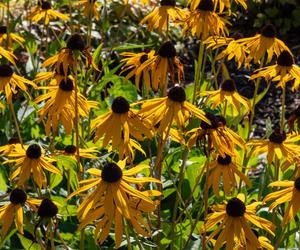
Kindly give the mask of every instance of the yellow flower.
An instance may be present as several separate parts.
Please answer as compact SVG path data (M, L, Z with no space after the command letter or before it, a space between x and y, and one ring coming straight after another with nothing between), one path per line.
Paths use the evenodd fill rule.
M83 13L85 17L89 18L94 16L96 20L99 20L100 16L99 7L100 7L100 3L95 0L81 0L76 4L83 7Z
M213 213L209 214L204 226L204 230L206 231L213 228L217 223L222 223L209 235L209 239L214 238L218 234L219 234L218 238L214 246L214 250L221 249L223 244L226 243L226 250L234 249L236 239L237 240L245 245L247 241L257 249L259 245L258 239L252 230L249 224L251 223L258 227L263 229L273 235L275 227L271 222L263 218L256 216L256 210L257 206L261 204L261 202L255 202L249 205L245 206L245 196L242 194L240 194L236 197L232 198L225 204L221 205L217 205L213 207Z
M70 19L69 18L67 15L65 15L60 13L60 12L53 10L50 2L46 1L38 1L38 6L35 6L32 10L30 14L28 15L28 19L29 19L33 22L37 23L41 20L43 19L45 25L48 25L50 20L60 19L65 21Z
M240 115L242 113L248 113L250 110L250 104L248 100L244 97L240 95L239 94L236 89L236 86L233 80L229 79L226 79L221 85L219 90L213 91L205 91L200 93L200 96L207 96L206 103L211 104L212 104L210 108L215 109L220 105L222 105L223 109L226 108L227 112L231 110L233 115L236 116Z
M149 30L157 29L160 33L167 30L169 25L169 21L171 21L176 22L185 18L187 13L186 11L176 7L176 0L161 0L160 3L160 7L156 7L152 12L145 17L144 17L140 23L143 24L148 23L147 28Z
M146 91L149 91L151 87L151 69L148 67L145 68L144 66L142 70L139 70L139 69L143 63L150 59L154 56L155 52L154 50L149 51L151 52L147 52L135 53L127 52L120 54L125 58L120 61L125 63L123 67L122 66L122 71L121 73L125 72L127 75L126 74L126 79L130 79L131 77L135 76L135 84L137 89L140 90L140 83L141 77L142 77L144 85L146 89Z
M211 113L206 113L206 117L210 122L210 124L202 121L199 128L195 128L187 132L188 136L190 133L191 135L186 145L190 148L194 145L199 141L203 141L205 144L209 139L209 144L211 148L208 148L209 151L214 150L224 158L226 154L234 157L236 146L243 150L245 147L245 143L241 137L233 131L230 128L226 127L226 121L224 117L220 116L216 116Z
M283 203L288 202L288 205L285 210L283 219L282 223L285 224L289 223L296 216L300 206L299 199L300 201L300 176L293 181L277 181L273 182L268 186L275 187L283 187L284 189L270 193L264 198L264 202L268 202L269 201L274 200L272 204L270 205L269 209L271 210Z
M81 158L94 159L98 157L94 154L97 153L98 153L98 151L96 147L93 147L89 148L79 148L79 155ZM63 154L67 156L75 157L76 156L77 148L75 145L70 144L70 145L65 146L64 150L58 152Z
M274 248L271 244L271 241L267 238L263 236L259 236L257 231L253 229L252 230L253 232L256 237L257 237L258 241L258 246L257 246L251 242L246 240L246 242L245 243L239 242L237 240L236 244L237 244L234 248L234 250L255 250L259 249L274 250Z
M15 55L11 52L7 50L5 50L0 44L0 60L3 57L8 60L8 61L14 65L15 65L15 59L17 59Z
M251 80L261 77L265 78L268 81L277 82L277 87L285 88L287 82L291 81L292 82L293 82L292 90L294 91L298 89L300 82L300 67L294 64L294 60L292 55L291 55L289 51L286 50L281 52L277 59L277 63L274 65L265 67L258 70L257 70L255 74L250 77L250 81Z
M23 217L24 215L23 206L28 206L31 210L36 211L41 201L37 199L27 197L26 193L21 189L17 188L14 188L10 194L10 202L0 207L0 222L2 225L1 232L2 240L6 236L14 220L17 229L19 233L23 234L24 233L23 228Z
M14 163L16 168L12 174L10 178L13 180L18 176L17 186L23 186L30 176L32 172L33 179L39 188L46 186L47 180L45 175L44 170L57 174L60 174L60 171L55 167L51 164L56 161L44 155L41 148L38 144L32 144L29 146L25 145L23 149L22 145L16 144L14 150L7 156L10 158L3 163Z
M210 36L225 36L228 34L228 30L225 25L230 23L227 20L221 17L216 13L214 11L214 6L212 0L202 0L199 4L196 9L191 11L187 18L183 20L183 33L186 34L190 31L193 36L201 37L203 40Z
M160 182L159 180L149 177L143 177L137 178L133 176L137 175L141 170L150 167L145 165L139 165L127 170L125 168L126 160L117 162L119 164L111 163L106 163L101 171L95 168L91 168L87 172L95 176L95 178L84 180L80 182L81 187L67 198L69 198L93 188L92 192L88 194L80 205L77 211L77 215L80 220L79 230L81 230L89 224L94 224L96 228L94 237L101 245L107 237L114 221L115 227L115 244L117 249L120 245L122 240L123 230L123 217L132 224L134 231L148 238L150 229L147 223L143 218L142 213L149 213L155 210L157 202L152 201L151 197L161 195L160 191L152 190L141 191L136 189L134 185L139 185L151 182Z
M118 149L120 157L124 156L125 152L129 152L128 149L131 145L135 147L136 144L134 142L130 142L130 137L133 137L141 142L144 138L143 134L150 139L153 135L150 123L147 119L143 119L138 115L138 111L131 108L128 102L125 98L121 97L114 98L111 108L111 110L107 113L98 117L92 122L91 127L92 129L96 129L94 141L97 141L103 137L103 141L102 146L106 147L111 140L113 150ZM127 155L129 157L131 156Z
M9 140L7 145L0 146L0 155L4 155L6 156L10 154L15 148L16 145L20 145L20 142L18 138L14 137Z
M58 86L61 82L61 81L66 79L69 74L70 76L70 70L68 67L67 69L66 75L63 68L63 64L61 64L60 67L54 69L54 71L44 72L40 72L36 75L34 80L33 81L38 83L44 81L50 80L49 85L52 86L50 85Z
M159 88L164 91L167 87L168 73L170 73L170 77L174 86L175 82L175 66L177 71L177 82L181 81L183 77L183 66L179 59L176 55L176 50L174 46L171 41L166 41L168 42L163 43L159 49L156 55L148 58L145 62L141 64L139 68L137 69L136 74L139 75L143 72L151 71L151 75L152 89L156 91Z
M222 13L223 12L225 8L229 10L230 13L231 6L231 2L233 1L227 0L213 0L214 6L214 10L216 10L218 6L218 8L220 13ZM207 0L189 0L191 7L192 10L195 10L199 4L204 2ZM235 2L236 3L240 5L245 9L247 9L247 7L246 0L234 0Z
M65 128L67 134L71 133L74 126L75 112L75 89L74 82L70 75L65 82L64 78L58 86L54 86L42 87L40 88L48 90L48 93L39 96L35 99L35 103L40 103L46 101L44 106L38 111L40 118L40 120L47 119L45 126L45 131L48 136L52 130L53 132L57 130L60 120ZM80 93L78 88L78 113L80 117L88 117L89 113L91 109L97 106L97 102L89 101Z
M27 91L27 86L24 84L29 84L35 88L37 87L33 82L24 78L20 76L15 73L11 66L4 64L5 65L0 65L0 93L2 93L2 91L5 91L6 97L8 103L12 103L12 93L16 94L18 90L17 91L17 87L24 91L29 97L29 93Z
M11 33L10 31L9 36L8 47L11 48L12 48L12 41L16 42L17 43L21 46L24 47L23 45L25 41L25 39L14 33ZM8 39L7 32L7 26L0 26L0 45L2 45L4 41Z
M233 59L234 59L237 64L239 69L242 66L246 59L246 52L244 46L243 46L239 43L237 43L235 39L232 38L220 37L219 38L211 36L207 39L206 39L204 43L207 44L207 49L211 48L215 50L223 46L227 46L216 56L216 60L226 59L229 61ZM245 65L246 68L249 65Z
M216 196L220 196L220 183L223 182L223 186L225 195L229 196L233 189L237 187L239 183L238 184L239 179L243 180L248 187L251 187L251 183L247 176L240 171L242 167L237 163L237 159L235 159L229 155L225 154L225 158L218 154L215 160L209 163L209 169L208 186L213 188L213 192L214 192Z
M79 34L73 34L68 40L66 48L61 49L58 53L44 61L42 65L40 66L45 67L55 66L54 67L56 72L57 72L66 76L68 75L69 70L73 69L74 70L75 68L79 69L79 64L76 64L75 55L76 52L79 52L80 55L83 59L84 57L86 69L90 69L90 65L93 65L94 69L98 70L98 68L95 64L87 48L85 48L85 44L82 38Z
M254 36L255 37L243 38L239 39L235 42L239 43L245 47L246 51L248 51L248 56L246 60L246 64L253 60L254 63L259 63L262 58L266 55L266 59L265 63L269 63L273 58L274 54L278 57L282 51L286 50L290 52L288 47L280 39L276 38L276 31L273 25L269 24L262 28L261 33Z
M180 130L184 130L187 122L192 115L193 115L199 119L210 123L206 117L204 112L193 105L186 101L186 96L185 92L183 88L179 86L174 86L168 91L168 95L166 97L147 100L142 102L141 110L138 112L143 118L148 119L152 122L153 126L157 128L157 131L161 134L165 133L166 131L170 130L171 126L175 121Z
M290 134L287 136L285 132L281 133L279 129L275 129L275 131L270 135L268 139L260 140L262 139L254 139L250 140L247 144L249 146L253 146L255 150L251 151L251 155L257 155L267 153L267 160L270 165L272 162L274 157L279 160L284 159L291 161L298 160L300 152L300 146L296 144L300 139L300 135L296 134Z

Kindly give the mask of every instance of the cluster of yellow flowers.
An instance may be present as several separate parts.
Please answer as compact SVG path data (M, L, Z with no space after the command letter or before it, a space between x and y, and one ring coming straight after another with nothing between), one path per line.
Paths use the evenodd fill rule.
M292 53L282 40L277 38L274 26L268 23L259 33L252 37L235 39L229 36L229 17L234 15L231 11L232 5L240 5L246 10L246 0L190 0L190 10L178 7L175 0L161 0L153 10L141 20L140 25L146 24L150 31L158 31L163 41L159 49L136 53L128 52L122 53L122 73L126 72L126 79L134 77L137 90L142 88L151 93L158 92L160 96L131 103L121 95L113 100L109 111L97 117L93 117L92 109L98 109L98 102L89 100L81 90L78 73L99 71L81 35L74 32L66 42L66 46L44 61L41 67L49 70L37 73L34 80L27 80L18 73L12 48L14 43L23 46L25 39L8 31L6 26L0 26L0 56L9 62L0 64L0 94L5 93L7 103L15 119L18 138L0 147L0 155L5 158L4 164L12 169L10 179L14 188L9 195L9 201L0 208L1 237L7 235L14 221L18 231L23 235L23 206L29 207L41 217L53 218L59 212L57 205L47 198L42 200L41 191L49 188L48 173L63 175L55 165L57 160L54 156L63 154L74 158L80 166L78 174L83 176L79 183L80 187L66 198L66 203L75 196L90 191L85 197L81 197L77 215L80 222L79 231L91 224L95 226L94 237L101 245L114 228L116 248L121 245L124 228L129 222L137 233L146 237L151 237L151 227L145 216L159 209L159 200L162 195L161 176L164 147L169 139L180 144L188 152L201 144L207 159L205 166L205 184L207 193L210 188L216 197L227 196L231 197L226 203L212 206L213 213L207 214L203 226L197 230L202 235L204 244L213 244L215 249L220 249L226 243L226 249L273 249L269 239L258 235L254 228L260 228L274 236L275 228L273 223L255 214L258 207L274 200L268 209L272 209L288 201L282 223L287 224L294 218L300 207L300 175L297 167L300 162L300 135L294 131L286 132L286 125L283 114L280 128L276 128L267 139L250 139L250 129L246 139L227 125L226 119L230 116L249 115L252 125L256 101L254 96L252 102L239 94L235 82L226 76L218 89L199 90L197 85L203 65L204 50L218 51L215 58L225 67L225 62L234 59L238 68L249 68L253 64L263 65L249 79L265 78L267 82L274 82L282 89L284 98L287 82L293 82L292 90L297 90L300 83L300 69L295 63ZM31 99L30 88L43 92L33 101L38 110L38 121L43 123L47 138L56 138L62 125L66 134L75 133L75 145L68 145L63 152L45 149L37 143L23 144L13 106L13 95L21 90ZM193 35L199 39L200 45L193 100L189 102L183 85L184 69L169 35L171 26L182 27L183 36ZM269 167L273 166L274 178L270 186L284 188L268 194L265 198L247 205L245 195L238 192L245 186L251 187L247 166L249 158L264 154ZM155 165L151 166L155 177L140 177L142 170L150 168L149 164L134 165L136 150L146 155L141 142L155 138L159 140ZM27 18L34 22L48 26L50 21L57 19L68 21L70 17L53 9L49 1L39 1ZM118 162L109 160L102 164L101 170L95 167L87 169L82 165L81 158L94 159L102 148L118 153ZM93 141L97 146L90 148L82 148L79 124L83 120L92 119L90 129L94 132ZM75 4L82 7L84 17L100 20L100 3L96 1L80 0ZM293 180L280 180L280 170L284 172L294 168ZM39 193L36 197L28 198L26 192L32 181ZM298 109L288 121L291 128L299 117ZM189 124L192 119L198 125L190 129ZM152 1L141 1L145 6ZM256 79L256 96L259 83ZM275 65L265 66L275 61ZM145 183L154 183L148 187ZM124 2L128 5L137 3Z

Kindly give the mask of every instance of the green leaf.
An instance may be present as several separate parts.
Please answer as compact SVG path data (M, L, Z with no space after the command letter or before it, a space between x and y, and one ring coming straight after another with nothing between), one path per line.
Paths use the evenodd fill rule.
M7 178L5 177L4 170L2 167L0 170L0 190L4 192L8 191L7 190L7 183L6 185Z
M22 235L18 233L17 235L20 240L21 243L24 248L25 249L36 250L40 250L42 249L40 245L36 243L35 243L29 239L26 238Z
M121 96L125 98L130 102L136 101L137 99L137 91L134 85L129 81L122 77L118 77L113 83L113 86L109 89L110 99L111 103L116 97Z

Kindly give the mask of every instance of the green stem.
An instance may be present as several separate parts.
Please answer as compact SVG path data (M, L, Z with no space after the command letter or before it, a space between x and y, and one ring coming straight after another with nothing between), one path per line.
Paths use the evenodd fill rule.
M125 225L124 229L126 237L127 243L127 248L128 250L132 250L132 248L130 240L130 236L128 230L128 225L123 217L123 224Z
M286 94L286 90L284 87L282 90L282 105L281 118L280 131L281 133L284 132L285 120L285 106Z
M80 232L80 244L79 248L80 250L84 250L85 248L85 229L82 229Z
M13 118L15 124L18 137L20 142L23 148L23 141L21 135L19 126L16 115L14 109L12 102L9 102L9 105Z
M192 102L194 105L196 98L197 94L199 85L200 85L201 81L200 81L202 76L201 75L202 70L203 66L203 57L205 48L205 44L203 42L201 38L200 39L200 43L199 48L198 59L195 71L195 75L194 88L193 98Z
M189 151L187 147L186 146L183 152L182 163L180 169L179 177L179 181L177 189L179 191L177 191L175 203L173 211L172 222L173 220L171 231L171 239L175 238L174 232L175 234L176 220L179 202L181 194L182 182L183 184L184 176L184 172L186 165L186 164L188 157ZM174 241L171 241L170 249L173 250L174 248Z

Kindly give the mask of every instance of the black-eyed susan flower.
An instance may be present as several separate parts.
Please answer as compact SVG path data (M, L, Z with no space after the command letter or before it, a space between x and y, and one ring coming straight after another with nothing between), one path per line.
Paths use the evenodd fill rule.
M174 46L171 41L166 41L168 42L163 43L159 49L157 54L148 59L137 69L136 74L138 75L145 71L151 71L151 81L152 89L156 91L159 87L162 91L167 88L168 73L170 73L170 77L173 84L176 82L181 82L183 75L183 66L179 59L176 55L176 50ZM177 78L175 81L175 67L177 72Z
M122 72L127 72L126 79L130 79L131 77L135 76L135 84L137 89L140 90L140 81L142 77L143 81L146 91L149 91L151 88L151 69L148 67L142 69L144 70L138 70L141 65L149 59L151 59L155 54L155 52L156 51L152 50L148 52L135 53L127 52L120 54L125 58L120 61L124 62L124 66L122 68Z
M30 177L31 173L34 181L38 186L40 188L45 187L47 184L46 174L45 176L44 170L57 174L61 174L59 170L51 164L56 161L55 160L46 156L42 151L42 148L38 144L24 145L24 148L20 145L17 144L12 152L8 155L9 159L4 162L7 163L13 163L14 169L10 177L12 181L18 177L17 182L17 187L23 186Z
M226 25L230 23L225 19L219 16L214 10L214 5L212 0L202 0L195 9L190 12L186 19L183 20L183 33L186 34L190 31L193 36L202 37L200 38L205 39L211 36L227 36L228 32Z
M214 250L221 249L224 244L226 244L226 250L234 249L235 244L236 240L246 245L248 240L257 250L259 244L258 240L252 229L251 231L250 223L260 228L265 230L274 236L274 225L269 221L256 215L256 210L257 206L261 204L261 202L253 202L252 204L248 205L245 204L245 196L242 194L237 195L239 196L230 199L226 204L213 206L214 213L209 214L207 219L204 225L204 230L207 231L213 228L216 224L220 223L214 231L214 232L209 235L209 239L213 238L219 234L214 246Z
M240 114L243 113L248 113L250 110L250 104L248 100L237 92L236 86L234 81L230 79L226 79L221 85L219 90L211 91L205 91L200 93L201 96L207 96L206 102L207 104L211 104L211 108L214 109L221 105L223 109L229 110L233 111L231 113L235 116Z
M12 52L5 49L0 45L0 60L3 57L8 60L8 61L14 65L15 65L15 61L16 57L15 56Z
M123 217L132 224L133 228L137 233L147 237L150 236L148 223L143 218L142 213L149 213L155 210L157 202L152 200L151 197L160 195L160 192L153 190L147 190L143 191L135 189L135 185L151 182L159 182L158 180L150 177L143 177L137 178L134 176L142 171L140 170L150 167L145 165L139 165L127 170L125 168L126 164L126 159L117 163L106 163L102 170L92 168L86 171L96 177L79 182L81 187L69 196L69 199L75 195L80 194L90 189L94 190L87 195L77 210L77 215L81 222L79 228L82 229L89 224L94 224L96 228L94 234L95 240L102 244L107 237L114 221L115 229L115 244L117 249L120 245L122 240L123 230Z
M36 75L34 80L32 81L39 83L41 82L50 80L49 85L56 85L56 86L60 84L62 80L67 78L70 74L71 73L69 68L67 68L67 70L66 75L63 68L63 64L60 65L60 66L56 68L52 71L46 72L40 72Z
M216 155L216 159L209 163L209 169L208 186L213 188L213 191L217 197L220 195L220 183L223 183L223 186L225 195L229 196L234 188L238 186L240 178L249 187L251 187L251 183L247 176L241 172L242 166L239 165L236 158L226 154L224 158L220 155Z
M18 138L16 137L11 137L13 138L9 139L8 144L1 146L0 147L0 155L6 155L4 156L8 155L14 150L15 146L15 145L20 144L20 142Z
M46 118L45 130L47 135L49 135L51 131L57 131L58 126L61 121L67 133L70 134L74 126L75 112L75 88L79 87L75 86L73 78L70 75L66 80L62 79L58 86L50 86L42 88L48 90L47 93L39 96L35 99L35 103L40 103L45 101L45 105L41 108L40 108L38 112L41 120ZM97 102L92 101L88 101L82 94L78 93L78 111L80 117L88 117L89 111L93 108L97 106Z
M10 65L4 64L5 65L0 65L0 93L2 93L2 91L5 91L7 102L10 103L12 102L12 95L13 93L17 93L17 87L21 89L23 91L29 96L29 92L28 94L27 89L26 83L36 88L37 87L33 82L22 77L16 74L13 69Z
M264 56L266 59L265 63L269 63L272 59L274 55L279 56L282 51L286 50L290 52L288 47L286 46L284 42L277 38L276 37L276 31L274 25L268 24L262 28L261 32L252 37L238 39L237 42L243 45L248 53L246 61L250 62L253 60L254 63L259 63Z
M300 176L293 181L277 181L273 182L268 186L282 188L281 190L273 192L269 194L264 198L264 202L268 202L269 201L274 200L272 204L269 207L270 211L271 210L283 203L288 202L288 205L285 210L283 219L282 223L285 224L289 223L296 216L298 211L300 207L299 201L300 197Z
M23 234L24 233L23 226L23 217L24 215L23 206L28 206L32 211L36 211L41 201L37 199L27 197L26 193L21 189L17 188L14 188L10 194L9 202L0 207L0 223L2 226L1 231L1 235L3 239L7 234L13 223L14 222L17 229L19 233Z
M275 157L279 160L283 158L283 157L288 160L291 161L299 159L300 146L296 144L300 139L300 135L296 134L288 134L287 136L285 132L280 132L280 129L275 129L273 133L269 137L268 139L254 139L250 140L247 144L249 146L253 146L254 148L251 154L256 155L267 153L267 160L270 165Z
M246 59L247 54L246 53L245 47L241 45L242 44L236 42L236 40L232 38L220 37L216 37L210 36L209 38L205 40L204 44L208 45L207 46L206 48L215 50L224 46L227 46L216 56L216 60L226 59L229 61L233 59L234 59L238 66L238 68L242 67ZM249 65L245 65L246 68Z
M17 34L10 32L8 37L7 32L7 26L0 26L0 45L3 45L6 40L7 43L9 48L12 48L12 42L16 42L17 43L21 46L23 47L23 45L25 41L26 40ZM9 37L9 41L8 39Z
M128 101L124 98L120 96L114 99L111 108L109 112L96 118L91 125L92 129L96 129L94 141L97 141L103 137L103 142L101 146L106 147L111 140L113 150L118 150L120 156L123 156L126 151L127 147L134 144L130 143L130 137L133 137L141 142L144 138L144 136L151 138L153 134L150 122L146 119L142 119L138 114L138 111L130 107Z
M52 7L51 2L42 0L43 1L38 1L38 5L34 7L33 8L31 12L28 16L28 19L32 21L33 22L37 23L41 20L43 20L44 25L48 25L50 20L60 19L64 21L70 20L68 16L57 11L52 9Z
M214 5L214 9L217 10L217 9L222 13L226 7L230 12L231 6L232 1L226 0L213 0ZM206 0L189 0L191 7L192 10L196 9L199 4ZM247 8L246 0L235 0L235 3L241 5L244 9L248 9Z
M261 249L270 250L274 250L274 248L271 243L271 242L268 238L263 236L259 236L257 231L253 229L252 228L253 233L254 233L258 240L258 246L257 246L248 240L246 240L246 243L239 242L237 239L236 244L236 245L234 248L234 250L254 250Z
M100 7L100 3L95 0L81 0L76 4L83 7L83 13L85 17L90 18L95 17L96 20L99 20L100 16L99 7Z
M162 134L170 129L173 123L177 125L180 130L184 130L188 120L192 115L203 121L210 123L210 121L205 117L205 113L192 104L186 101L186 97L185 90L179 86L175 86L170 88L166 97L147 100L142 103L141 109L138 113L144 118L149 119L160 134Z
M79 148L79 155L81 158L94 159L98 157L94 154L98 152L98 151L96 147L91 147L93 148ZM66 146L65 146L64 150L60 151L59 152L67 156L75 157L76 156L77 148L75 145L71 144Z
M260 69L255 72L256 73L249 78L252 80L261 77L265 78L265 80L275 82L277 83L277 87L285 88L287 82L291 81L293 84L292 89L293 91L297 90L300 84L300 67L295 64L294 61L292 54L289 51L285 50L278 55L277 62L275 65L268 66Z
M199 141L203 141L205 144L209 139L209 144L211 148L208 148L209 151L214 150L224 158L226 154L234 157L235 153L236 147L243 149L245 148L245 143L243 139L237 134L232 130L226 126L226 122L225 118L221 116L217 116L211 113L206 113L206 118L210 121L210 125L204 121L202 121L199 128L195 128L187 132L187 135L191 135L186 145L190 148L194 145Z
M45 67L49 67L54 66L56 72L60 72L61 75L63 71L63 75L67 76L69 71L75 69L75 68L79 69L79 63L77 66L77 60L75 59L76 55L75 56L76 52L79 52L80 56L84 59L85 63L86 69L90 69L89 68L92 63L94 69L98 70L98 69L93 60L87 48L85 48L85 44L81 35L77 34L73 34L68 40L66 48L61 49L58 53L44 61L42 65L40 66ZM63 70L62 72L61 68L62 66Z
M140 23L143 24L148 23L147 25L147 29L151 31L151 30L156 29L161 33L167 30L169 26L169 22L171 21L175 22L183 19L186 17L187 13L186 11L178 7L176 7L176 0L161 0L160 2L160 6L155 8L152 12L145 17L144 17Z

